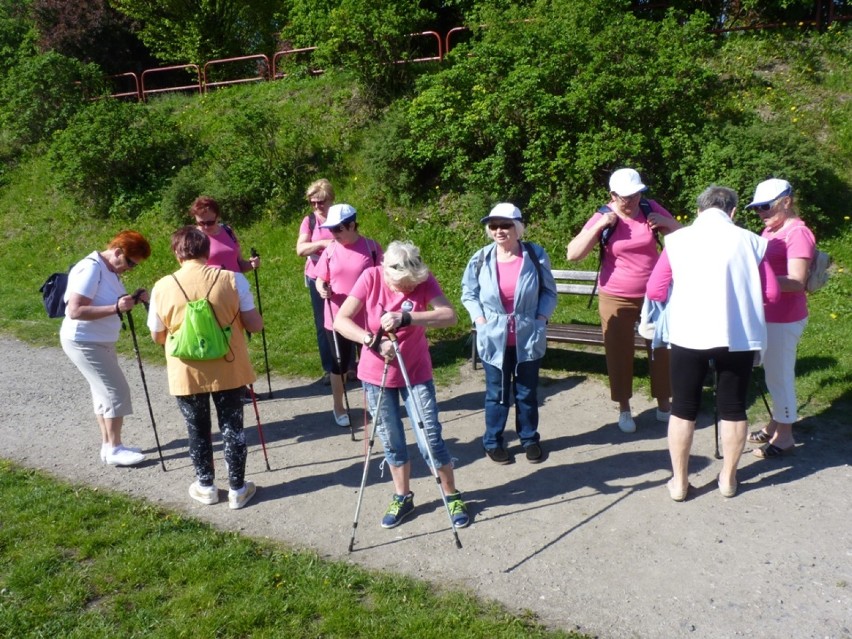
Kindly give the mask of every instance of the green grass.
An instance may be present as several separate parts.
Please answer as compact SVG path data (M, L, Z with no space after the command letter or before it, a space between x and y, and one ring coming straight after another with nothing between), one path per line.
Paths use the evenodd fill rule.
M20 639L40 637L122 638L143 637L275 637L300 638L415 637L419 639L454 637L493 639L529 637L581 637L577 634L547 631L531 618L512 615L496 604L484 603L461 591L440 590L406 577L374 573L348 564L323 561L314 555L220 531L198 521L122 496L56 481L40 473L0 461L0 636Z

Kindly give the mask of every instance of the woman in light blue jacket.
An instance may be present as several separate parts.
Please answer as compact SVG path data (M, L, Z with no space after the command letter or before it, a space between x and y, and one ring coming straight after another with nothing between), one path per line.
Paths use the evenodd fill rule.
M486 379L484 448L490 460L500 464L510 463L511 459L504 446L503 436L512 396L515 401L516 429L528 461L538 464L543 458L538 429L538 406L537 391L540 363L546 349L546 325L557 304L557 293L548 255L540 245L520 241L525 231L520 210L510 203L499 203L481 221L493 243L477 251L469 261L462 279L462 301L476 327L477 350L483 363Z

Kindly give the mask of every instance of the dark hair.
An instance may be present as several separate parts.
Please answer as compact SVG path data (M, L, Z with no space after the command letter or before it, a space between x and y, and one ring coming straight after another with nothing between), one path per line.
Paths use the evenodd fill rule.
M107 249L111 249L120 248L125 256L136 262L147 259L151 253L151 248L149 243L145 237L136 231L130 230L123 230L109 242Z
M210 245L210 241L208 237L205 233L194 226L185 226L174 232L171 237L171 247L179 261L195 259L206 259L209 257Z
M217 218L221 216L220 208L218 203L214 198L207 196L198 196L189 209L190 216L195 217L208 211L214 213Z
M738 203L738 197L736 192L732 189L723 186L711 185L700 194L697 199L698 210L701 211L711 208L719 208L730 216Z

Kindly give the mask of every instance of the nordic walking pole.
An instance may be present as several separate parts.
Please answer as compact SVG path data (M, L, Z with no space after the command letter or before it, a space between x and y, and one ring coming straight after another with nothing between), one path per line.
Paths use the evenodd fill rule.
M461 549L462 545L452 518L452 514L436 467L432 446L425 428L422 409L420 405L419 398L413 391L404 361L402 359L397 337L394 332L388 332L387 335L391 342L402 375L408 392L413 398L412 404L416 414L409 416L414 423L416 419L416 428L419 428L424 439L429 459L429 465L434 475L450 524L457 548Z
M715 451L714 455L716 459L722 459L719 449L719 425L717 401L718 383L718 371L716 368L715 360L711 360L711 366L713 370L714 381L713 388L714 420Z
M384 367L381 382L379 395L372 424L369 435L369 445L365 449L365 454L363 472L356 507L351 537L348 548L348 552L352 553L355 541L355 536L359 518L363 495L366 483L369 465L369 461L373 448L377 423L379 419L380 409L384 393L389 364L386 360Z
M253 384L249 384L249 389L252 397L252 401L256 417L259 435L267 471L271 471L266 448L261 422L259 415L257 404L256 396L253 388Z
M332 333L338 370L342 372L340 373L345 405L346 414L349 421L351 440L355 442L354 426L350 412L350 407L348 399L348 394L346 388L346 382L345 375L342 371L342 360L340 347L337 333L332 326ZM333 326L334 316L330 297L326 299L330 318ZM327 281L324 285L327 291L329 286Z
M151 423L160 460L162 469L165 473L166 469L153 413L153 412L148 390L135 330L135 327L132 314L132 309L126 313L131 334L135 353L139 368L141 378L149 412Z
M271 387L270 372L268 360L268 354L265 327L261 329L266 375L268 386L268 398L271 399L273 395ZM254 275L258 307L258 311L261 316L263 315L260 290L257 269L254 269ZM259 257L259 255L254 247L250 248L251 257Z

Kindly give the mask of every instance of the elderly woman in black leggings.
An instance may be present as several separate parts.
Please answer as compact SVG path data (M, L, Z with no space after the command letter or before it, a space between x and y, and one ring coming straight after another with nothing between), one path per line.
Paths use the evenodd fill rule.
M778 298L778 286L768 262L764 260L768 241L732 223L738 199L735 192L725 187L711 186L698 197L698 217L692 225L671 233L667 238L666 247L652 273L647 286L648 298L655 301L668 301L667 314L671 359L673 406L668 431L668 440L673 472L667 488L674 501L685 501L688 491L688 462L704 379L712 362L717 372L717 405L721 421L723 465L717 481L720 492L724 497L733 497L737 491L736 473L747 432L746 396L755 354L765 349L766 333L763 306L764 298Z

